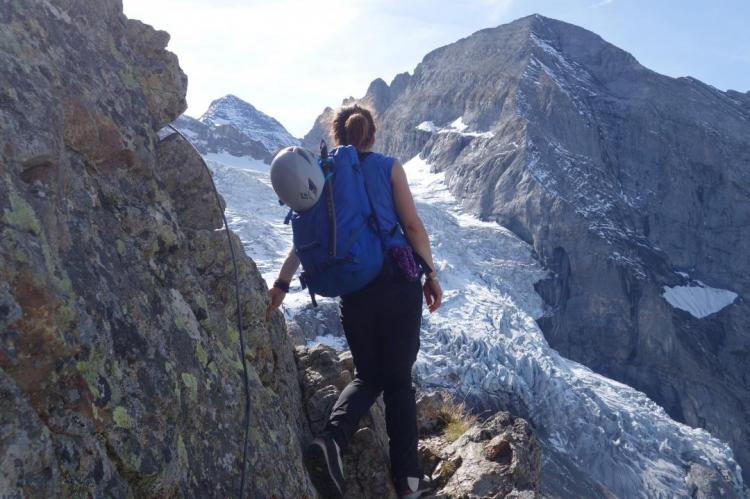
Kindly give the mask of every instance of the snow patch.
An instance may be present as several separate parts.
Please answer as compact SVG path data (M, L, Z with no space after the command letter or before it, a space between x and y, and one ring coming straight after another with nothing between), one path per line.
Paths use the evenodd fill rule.
M462 117L459 117L444 127L437 127L433 121L424 121L415 127L418 130L430 133L447 134L456 134L469 137L490 138L494 137L494 132L490 131L483 132L467 131L468 125L464 123Z
M210 124L214 126L223 126L232 125L232 121L225 119L216 117L211 120Z
M697 318L703 318L718 312L733 303L737 297L737 293L728 290L703 286L677 286L673 287L665 286L662 295L665 299L673 307L687 312Z
M216 153L208 153L204 155L204 160L213 162L239 169L239 170L263 172L266 173L270 172L270 165L260 160L246 156L235 156L229 153L223 151Z
M435 133L439 130L437 126L431 121L425 121L417 125L416 129L418 130L425 131L431 133Z
M459 116L459 117L448 125L447 129L451 129L456 131L460 133L465 132L468 127L463 121L461 116Z

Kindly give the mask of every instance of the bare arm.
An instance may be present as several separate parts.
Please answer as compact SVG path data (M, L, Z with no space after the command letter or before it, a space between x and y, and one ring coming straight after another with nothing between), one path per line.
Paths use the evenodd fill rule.
M423 223L418 215L403 166L396 160L392 170L391 180L396 211L406 236L414 250L433 270L429 275L423 286L423 293L430 312L434 312L441 306L442 296L442 290L436 278L437 274L432 257L429 238Z
M290 283L294 275L300 264L300 262L293 247L288 254L281 268L278 279L286 283ZM273 311L280 306L286 294L287 293L280 288L273 286L269 290L269 301L266 312L266 320L270 320Z
M288 254L283 264L279 273L279 279L289 284L293 278L295 273L299 267L300 263L299 259L293 247Z
M417 212L413 197L411 193L403 166L396 160L392 168L391 180L395 205L398 216L409 242L417 254L422 257L433 270L429 277L436 275L435 268L432 257L429 238L423 223Z

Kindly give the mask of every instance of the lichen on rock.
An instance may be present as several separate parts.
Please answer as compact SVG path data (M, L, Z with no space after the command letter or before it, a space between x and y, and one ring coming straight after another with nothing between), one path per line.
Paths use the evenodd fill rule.
M233 497L239 490L245 407L231 255L208 175L193 149L179 137L158 138L157 131L185 110L186 78L173 54L165 50L169 35L123 15L120 1L53 0L41 2L5 2L0 13L0 164L0 389L4 406L0 414L0 490L9 497L122 497ZM301 449L309 430L303 414L292 347L280 314L265 322L266 284L234 235L230 236L238 261L250 388L248 490L250 497L311 497L315 494L302 466Z

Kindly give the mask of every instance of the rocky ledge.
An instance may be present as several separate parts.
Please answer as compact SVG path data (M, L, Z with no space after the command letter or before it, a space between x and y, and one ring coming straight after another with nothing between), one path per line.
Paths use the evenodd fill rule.
M432 477L439 487L432 498L537 498L541 464L541 448L528 422L505 412L496 413L482 419L470 414L452 400L447 393L432 391L418 394L417 405L418 428L420 433L419 449L423 470ZM398 497L390 479L388 456L388 442L382 398L379 398L361 423L344 457L344 469L348 496L366 499L389 499ZM350 352L337 353L333 348L319 344L311 348L301 346L295 347L303 400L303 407L313 433L323 430L326 419L340 392L351 380L355 372Z

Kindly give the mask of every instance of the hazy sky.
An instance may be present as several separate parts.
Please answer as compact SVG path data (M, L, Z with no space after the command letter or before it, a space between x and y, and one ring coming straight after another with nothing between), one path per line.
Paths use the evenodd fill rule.
M412 70L427 52L487 27L497 26L534 12L582 26L633 54L643 65L670 76L692 76L722 89L750 90L750 0L457 0L439 1L417 0L124 0L125 13L172 34L169 49L178 54L182 68L189 76L187 113L198 118L213 99L232 92L278 120L296 136L304 135L325 105L338 106L346 96L362 96L370 82L379 76L388 82L398 73Z

